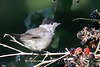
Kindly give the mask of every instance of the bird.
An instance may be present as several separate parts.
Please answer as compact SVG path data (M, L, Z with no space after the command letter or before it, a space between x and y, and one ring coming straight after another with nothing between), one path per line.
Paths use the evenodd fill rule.
M54 32L57 26L61 24L61 23L54 22L53 19L48 18L44 18L44 19L41 25L39 25L39 27L31 29L22 34L16 34L12 33L11 35L15 37L15 38L18 37L19 39L25 46L26 47L32 51L34 51L38 52L42 51L46 49L50 46L53 41L53 40L55 33Z

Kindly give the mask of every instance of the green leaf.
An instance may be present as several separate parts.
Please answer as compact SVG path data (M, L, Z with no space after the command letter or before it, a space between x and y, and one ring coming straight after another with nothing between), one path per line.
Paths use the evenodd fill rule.
M100 22L100 20L96 19L92 19L86 18L77 18L72 21L81 20L93 21Z
M35 12L30 13L27 17L24 22L25 22L25 27L26 25L27 30L31 29L40 25L44 17L45 18L49 18L54 19L54 13L52 9L48 8L46 8L46 9Z
M38 14L42 16L44 18L49 18L54 19L54 13L52 9L48 8L40 11L38 11Z

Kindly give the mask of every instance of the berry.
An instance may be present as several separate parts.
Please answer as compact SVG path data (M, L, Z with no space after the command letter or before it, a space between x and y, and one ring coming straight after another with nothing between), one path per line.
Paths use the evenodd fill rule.
M93 19L99 19L99 15L96 10L94 11L90 14L90 18Z
M86 42L86 45L91 49L96 49L97 45L98 45L99 39L95 37L90 37L92 38L88 38ZM94 33L95 33L95 32L94 31Z
M63 58L61 59L56 62L58 66L59 67L64 67L65 63L64 64L64 59Z
M93 19L99 19L100 18L99 15L96 10L94 11L90 14L90 18ZM91 25L93 28L98 29L100 28L100 24L98 22L94 21L93 21Z
M72 56L75 52L75 48L70 48L69 51L70 49L70 54L72 54Z
M77 57L74 57L74 58L75 63L78 59Z
M94 21L93 21L91 25L93 28L98 29L100 28L100 24L98 22Z
M88 38L87 40L87 44L88 43L93 40L90 38Z
M81 40L83 39L83 34L80 32L77 33L77 38Z
M70 62L68 62L68 66L66 67L76 67L74 63Z
M85 56L86 55L90 53L90 52L89 48L85 48L84 51Z
M82 44L80 45L86 45L86 43L83 39L80 43Z
M82 52L82 48L81 47L77 47L79 48L76 48L76 53L80 54Z
M59 66L57 67L64 67L65 65L64 59L62 59L64 58L60 59L55 63ZM56 53L61 53L66 51L60 50ZM63 56L61 55L62 56L57 56L59 57Z
M91 54L89 57L89 59L90 61L94 59L95 58L94 54Z
M91 38L88 38L86 42L86 45L89 45L92 40Z
M80 57L80 55L76 55L78 56L74 57L74 61L76 62L79 61Z

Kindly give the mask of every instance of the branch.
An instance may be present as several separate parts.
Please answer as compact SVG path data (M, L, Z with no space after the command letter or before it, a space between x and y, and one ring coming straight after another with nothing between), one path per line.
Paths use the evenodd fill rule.
M4 44L0 43L1 46L11 49L15 51L20 52L22 53L23 52L17 49Z
M12 56L21 55L47 55L46 53L44 54L32 53L27 53L23 52L21 53L9 54L5 55L1 55L0 58ZM64 53L48 53L48 55L64 55L66 54L66 52Z
M44 61L32 67L39 67L43 65L43 64L47 64L48 65L43 66L45 67L57 61L58 60L63 58L70 54L68 51L66 54L54 60L52 60ZM50 63L48 64L46 63Z
M9 34L4 34L4 37L3 38L7 36L9 36L13 39L9 41L11 41L16 43L26 48L28 48L26 46L15 39L15 37L14 37Z
M100 46L100 40L98 44L98 45L94 53L96 54L98 50L99 52L100 50L99 51Z

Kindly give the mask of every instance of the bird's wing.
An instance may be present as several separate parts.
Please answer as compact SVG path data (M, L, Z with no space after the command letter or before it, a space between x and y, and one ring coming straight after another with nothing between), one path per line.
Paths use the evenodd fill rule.
M45 36L45 35L48 31L44 28L36 28L32 29L26 32L24 35L26 35L32 38L40 38L44 36Z

